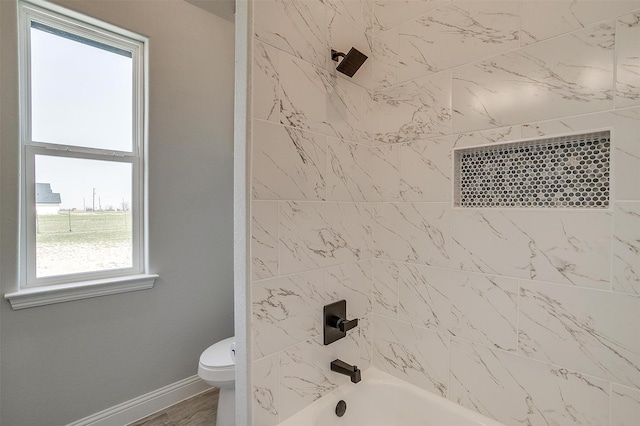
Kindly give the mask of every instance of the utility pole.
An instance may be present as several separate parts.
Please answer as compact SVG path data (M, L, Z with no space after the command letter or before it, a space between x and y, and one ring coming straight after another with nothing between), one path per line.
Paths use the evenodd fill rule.
M94 186L93 190L93 194L92 207L92 211L96 212L95 211L95 200L96 190Z

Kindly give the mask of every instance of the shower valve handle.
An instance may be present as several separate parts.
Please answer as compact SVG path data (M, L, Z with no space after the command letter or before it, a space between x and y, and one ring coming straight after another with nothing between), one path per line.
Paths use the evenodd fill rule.
M345 332L354 328L358 325L358 319L347 320L339 317L335 323L335 327L339 329L341 332Z

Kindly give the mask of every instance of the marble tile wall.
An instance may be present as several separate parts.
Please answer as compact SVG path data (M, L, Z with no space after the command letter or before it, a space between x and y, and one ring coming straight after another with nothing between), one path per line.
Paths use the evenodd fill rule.
M252 325L254 424L275 425L349 379L329 371L329 362L337 357L366 369L369 364L509 425L635 425L640 417L640 92L640 1L582 0L535 1L443 0L260 0L254 2L252 108ZM452 207L452 149L600 129L612 131L612 208L595 211L559 210L461 209ZM361 318L360 326L335 345L322 346L320 313L323 303L346 298L350 315ZM371 57L352 80L336 73L327 53L331 46L345 51L352 45Z
M366 130L374 146L398 146L399 193L369 205L373 254L373 366L509 425L636 425L640 420L640 289L640 112L638 60L640 53L640 1L408 1L379 0L374 2L374 90L370 95ZM608 210L464 209L452 207L452 149L539 137L599 130L612 130L612 206Z
M250 290L252 303L251 343L253 363L253 418L256 425L275 425L342 384L349 382L347 377L330 371L330 362L339 358L364 370L372 363L373 240L371 236L373 209L368 203L399 199L398 146L375 146L365 126L369 94L373 87L373 60L367 61L353 79L337 74L330 58L330 47L346 52L352 46L372 57L371 8L366 1L318 0L260 0L253 3L253 44L251 174L252 219L251 234L252 281ZM329 346L322 344L322 310L324 305L342 299L346 299L348 317L360 319L358 328L349 331L347 337Z

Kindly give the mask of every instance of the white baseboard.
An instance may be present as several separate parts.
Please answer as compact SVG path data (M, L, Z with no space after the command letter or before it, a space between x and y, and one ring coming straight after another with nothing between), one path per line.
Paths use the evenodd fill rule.
M210 386L203 381L196 375L190 377L120 404L69 424L68 426L123 426L148 416L186 399L190 398L211 388Z

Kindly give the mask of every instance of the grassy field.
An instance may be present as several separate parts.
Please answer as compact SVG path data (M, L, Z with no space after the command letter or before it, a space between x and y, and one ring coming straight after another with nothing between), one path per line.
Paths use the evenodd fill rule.
M38 216L36 243L37 262L37 273L39 277L126 267L131 267L132 247L131 212L73 212L63 212L57 215L42 215Z
M45 243L78 243L127 241L131 241L131 212L73 212L69 214L65 212L57 215L42 215L38 217L38 228L37 241Z

